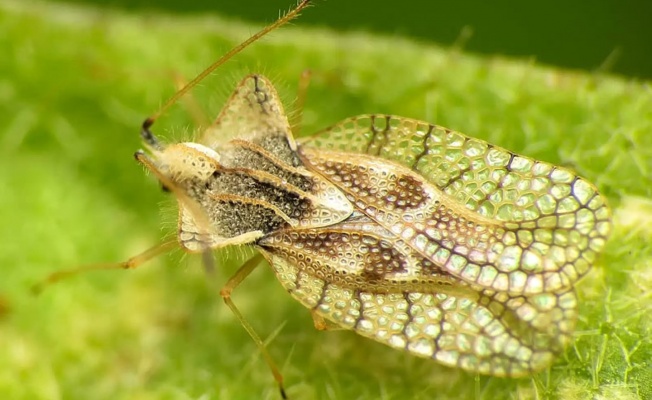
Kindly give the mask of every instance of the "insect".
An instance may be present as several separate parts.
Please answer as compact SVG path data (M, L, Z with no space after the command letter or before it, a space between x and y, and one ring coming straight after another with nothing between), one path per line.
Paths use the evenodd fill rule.
M213 124L195 142L164 144L149 130L160 113L144 121L142 135L146 150L135 155L179 201L178 241L165 242L124 263L88 266L81 269L131 268L178 245L189 253L205 253L232 245L252 245L269 264L284 288L312 312L316 327L348 329L389 346L457 368L488 375L518 377L546 368L570 341L578 311L574 284L589 271L611 232L610 212L605 200L591 183L564 168L526 157L449 129L413 119L381 114L352 117L307 138L294 138L281 102L270 81L259 75L248 76L240 83ZM239 268L220 294L261 349L283 393L282 378L258 336L231 301L230 293L261 261L256 256ZM295 17L309 2L304 0L290 13L227 54L178 93L163 108L168 107L216 67L266 33ZM49 282L79 271L79 269L52 274Z

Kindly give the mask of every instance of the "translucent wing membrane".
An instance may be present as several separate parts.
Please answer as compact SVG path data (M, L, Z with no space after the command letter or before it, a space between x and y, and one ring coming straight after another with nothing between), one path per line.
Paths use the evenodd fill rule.
M604 199L591 184L567 170L517 155L487 143L441 127L414 120L384 115L372 115L349 119L311 138L303 144L302 151L311 166L340 187L355 204L384 227L410 243L412 247L444 270L468 283L480 285L485 288L517 294L535 294L567 288L588 271L605 242L610 230L610 215ZM392 161L379 167L376 161L379 157ZM361 153L352 163L351 153Z
M360 115L343 121L304 140L306 146L327 150L374 155L403 165L415 171L466 208L486 217L508 222L532 221L545 215L570 214L589 207L597 213L594 225L609 218L608 210L594 186L567 169L519 155L486 142L443 127L412 119L386 115Z
M517 295L489 290L461 282L416 252L405 242L367 217L359 215L347 221L324 229L281 230L262 238L259 242L281 282L292 295L316 313L341 326L396 348L404 349L423 357L431 357L451 366L458 366L471 371L502 376L519 376L544 368L568 342L575 323L576 299L572 289L531 295Z
M572 289L564 292L512 297L504 293L480 292L468 297L463 289L433 285L428 291L424 288L397 292L374 291L363 287L347 287L319 277L319 269L279 254L274 250L267 256L281 282L291 294L307 307L327 319L343 327L395 348L405 350L422 357L430 357L446 365L495 376L522 376L546 368L569 341L576 315L576 298Z

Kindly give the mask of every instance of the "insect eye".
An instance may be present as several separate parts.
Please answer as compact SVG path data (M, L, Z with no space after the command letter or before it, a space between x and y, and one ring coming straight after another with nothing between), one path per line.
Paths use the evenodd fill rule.
M167 193L171 193L171 189L169 187L162 183L160 183L161 189L162 192Z

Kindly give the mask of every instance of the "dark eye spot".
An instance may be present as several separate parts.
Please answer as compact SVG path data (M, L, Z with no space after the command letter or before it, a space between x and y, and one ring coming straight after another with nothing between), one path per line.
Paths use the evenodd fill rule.
M165 184L161 183L160 186L161 184L161 190L165 193L170 193L171 191L171 189L167 186Z

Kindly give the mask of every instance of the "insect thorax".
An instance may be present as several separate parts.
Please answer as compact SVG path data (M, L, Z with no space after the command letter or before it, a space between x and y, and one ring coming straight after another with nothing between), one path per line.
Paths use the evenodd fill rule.
M235 139L220 147L215 151L198 143L184 143L171 146L163 151L162 160L168 159L168 175L173 182L199 209L194 211L180 199L180 220L179 235L181 244L191 251L199 250L200 245L207 249L230 244L247 243L256 238L285 227L309 226L314 227L328 225L342 220L352 213L352 205L329 183L303 168L302 163L296 151L292 149L287 137L281 133L255 136L249 139ZM242 237L241 241L232 239Z

